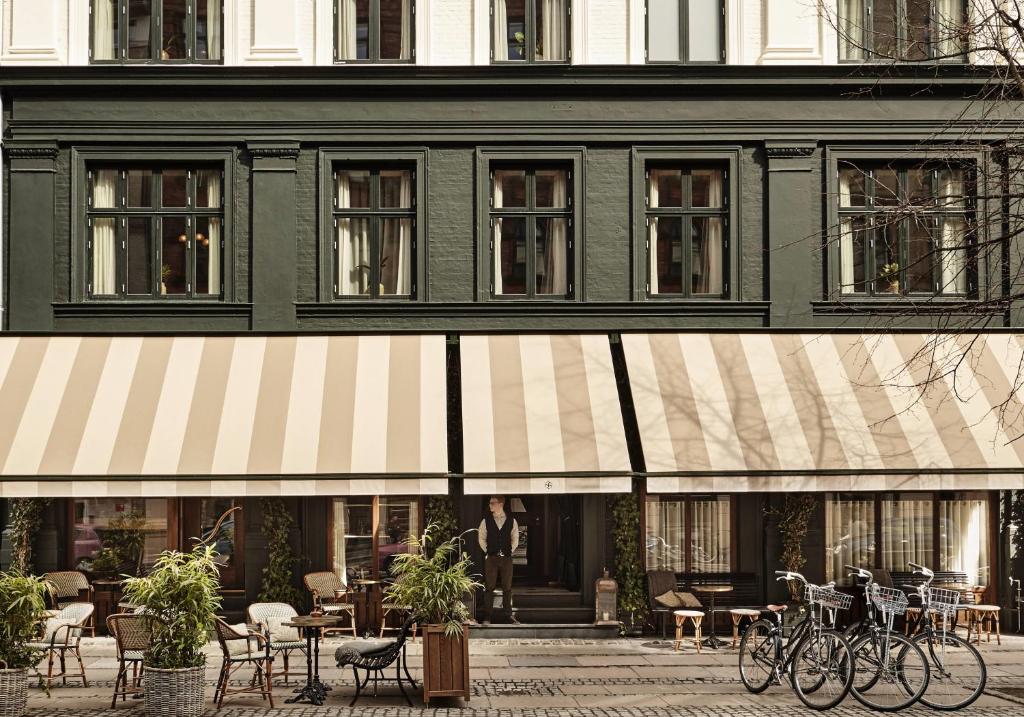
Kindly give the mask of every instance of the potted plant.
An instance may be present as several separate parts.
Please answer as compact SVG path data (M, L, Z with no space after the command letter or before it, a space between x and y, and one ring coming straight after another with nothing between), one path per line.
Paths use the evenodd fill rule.
M462 597L482 586L470 576L471 563L466 553L460 553L458 546L459 536L440 539L441 532L436 524L429 524L422 536L411 536L406 542L410 551L395 555L390 570L396 581L386 590L389 602L410 606L423 634L423 700L428 703L432 697L460 697L469 699L468 610Z
M2 618L0 625L0 717L21 717L25 712L27 697L28 671L38 663L42 653L30 645L46 612L47 583L42 578L23 574L19 572L0 573L0 611Z
M887 282L887 293L900 293L900 282L899 277L900 267L898 263L893 262L885 264L881 267L879 278L880 282Z
M808 532L809 525L816 506L815 496L808 493L790 493L785 495L781 506L767 508L766 513L777 521L776 529L781 543L780 562L785 570L795 572L801 571L807 561L803 553L803 542ZM802 598L802 586L794 582L788 582L791 601L798 604Z
M150 644L143 657L145 672L145 708L148 715L174 714L180 717L198 717L203 712L205 659L203 649L208 642L208 632L213 628L216 612L220 609L219 575L213 546L201 546L189 553L168 550L159 556L148 576L127 578L124 583L124 597L130 602L140 606L150 618L147 622Z

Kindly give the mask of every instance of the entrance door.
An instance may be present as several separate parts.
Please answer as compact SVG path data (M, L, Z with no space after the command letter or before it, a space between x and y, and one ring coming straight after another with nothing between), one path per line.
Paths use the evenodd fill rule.
M197 539L203 540L214 546L218 555L217 560L220 565L220 577L222 589L244 589L244 574L243 563L244 549L243 542L244 534L243 517L244 511L236 511L227 517L214 536L213 532L217 522L225 512L239 504L239 500L228 497L191 498L183 501L182 512L182 544L190 548L195 545Z
M524 585L544 587L561 587L573 592L579 589L580 539L580 497L573 495L525 495L507 498L506 510L511 512L520 527L520 546L513 556L515 582Z

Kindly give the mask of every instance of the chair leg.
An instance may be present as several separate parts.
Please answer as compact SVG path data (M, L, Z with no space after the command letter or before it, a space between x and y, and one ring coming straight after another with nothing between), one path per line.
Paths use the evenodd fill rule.
M361 681L358 673L358 669L353 665L352 669L354 676L356 691L351 702L349 706L351 707L355 705L361 693L362 688L361 685Z
M731 615L733 625L732 628L733 641L732 642L732 648L734 649L738 646L739 626L743 616Z
M396 678L401 692L409 707L414 706L410 698L406 692L403 683L401 669L401 657L400 655L396 662Z
M83 681L83 687L88 687L88 681L87 679L83 661L80 652L80 648L76 645L74 650L75 656L79 665L80 674Z
M679 652L682 641L683 624L678 620L676 621L675 638L674 651Z
M272 668L273 664L272 659L267 661L265 672L265 685L266 693L270 707L274 709L273 697Z
M219 710L221 706L223 698L223 691L225 684L225 670L227 666L226 660L224 660L219 672L213 700Z
M701 652L702 618L695 618L695 640L696 648L699 655Z
M120 662L117 674L115 680L114 693L112 698L111 709L114 709L116 706L119 689L122 679L126 679L126 672L124 663Z
M65 650L61 649L59 655L59 660L61 669L60 674L63 686L67 684L67 680L66 657Z
M403 669L408 680L412 686L413 690L417 689L417 685L415 681L409 672L408 668L408 664L407 657L404 646L403 647L402 653L399 657Z
M995 624L995 628L997 639L997 645L1001 645L1000 627L1000 623L999 614L995 613L993 617Z
M290 650L283 650L284 677L284 683L287 687L289 684L290 671L289 668L289 660Z

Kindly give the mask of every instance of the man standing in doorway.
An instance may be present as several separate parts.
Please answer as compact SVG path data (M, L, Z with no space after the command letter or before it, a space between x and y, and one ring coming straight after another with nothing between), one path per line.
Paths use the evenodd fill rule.
M507 516L504 511L504 496L492 496L489 500L489 512L481 522L478 531L479 544L485 555L485 592L484 597L483 624L490 624L494 590L500 581L502 591L502 610L511 610L513 567L512 555L518 546L519 538L519 528L516 520Z

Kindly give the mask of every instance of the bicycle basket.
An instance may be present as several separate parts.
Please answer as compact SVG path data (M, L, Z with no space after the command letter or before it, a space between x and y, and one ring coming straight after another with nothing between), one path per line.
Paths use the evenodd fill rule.
M804 592L805 600L810 604L817 604L823 607L833 609L850 609L853 600L852 596L841 593L831 588L810 585L806 585Z
M874 584L871 591L871 599L874 605L882 612L891 615L901 615L905 613L909 604L908 598L901 590L892 588L884 587Z
M929 609L933 612L946 616L953 616L959 607L960 593L953 590L938 588L930 588L928 598Z

